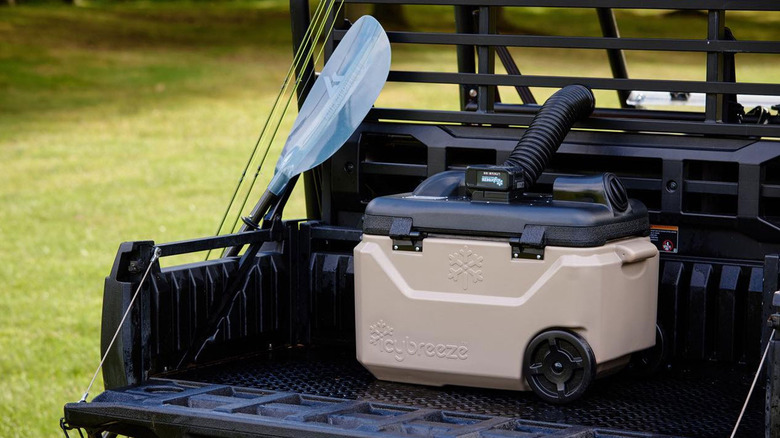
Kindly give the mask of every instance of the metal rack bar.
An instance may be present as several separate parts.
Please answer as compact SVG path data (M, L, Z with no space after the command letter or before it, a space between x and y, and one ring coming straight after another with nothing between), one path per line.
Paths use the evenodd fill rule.
M758 125L717 123L709 124L692 121L631 119L615 118L597 118L591 117L588 121L575 125L575 128L617 131L670 132L704 135L746 136L765 137L780 137L780 125ZM481 114L472 112L407 109L376 108L371 111L370 116L378 119L392 121L411 121L415 122L485 124L527 126L532 119L533 115L500 113Z
M764 83L739 83L712 81L713 82L678 80L632 79L621 79L571 76L548 76L526 75L519 76L437 72L397 71L391 71L387 80L397 82L452 84L469 84L503 86L518 86L553 87L557 88L572 84L581 84L594 89L663 91L676 92L681 91L707 93L720 93L770 95L780 95L780 84Z
M655 51L691 52L754 53L780 53L780 45L773 41L739 41L696 39L632 38L613 38L523 35L451 33L437 32L416 32L390 31L387 34L391 43L443 45L488 45L514 47L588 49ZM338 40L342 39L346 31L336 30L333 37Z
M676 0L623 0L617 4L612 0L470 0L372 0L371 3L421 5L476 6L476 7L491 6L540 7L581 8L646 9L699 10L704 9L708 10L721 9L745 11L776 11L778 8L776 0L687 0L683 2ZM366 0L344 0L348 3L366 3Z

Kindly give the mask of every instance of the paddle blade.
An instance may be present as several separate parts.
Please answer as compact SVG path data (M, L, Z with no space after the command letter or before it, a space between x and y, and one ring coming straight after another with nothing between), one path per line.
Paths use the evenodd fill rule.
M296 119L276 166L274 175L267 189L278 196L292 177L320 164L333 155L352 135L372 107L385 83L390 69L391 54L390 45L384 30L376 19L370 16L363 16L354 23L331 55L309 93Z

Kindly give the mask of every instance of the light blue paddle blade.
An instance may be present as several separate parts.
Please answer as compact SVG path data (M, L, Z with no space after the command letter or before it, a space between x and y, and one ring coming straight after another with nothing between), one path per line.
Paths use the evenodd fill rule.
M384 30L376 19L370 16L363 16L354 23L331 55L309 93L297 117L276 165L274 175L267 190L279 196L291 178L320 164L333 155L355 131L372 107L385 83L390 69L391 55L390 45Z

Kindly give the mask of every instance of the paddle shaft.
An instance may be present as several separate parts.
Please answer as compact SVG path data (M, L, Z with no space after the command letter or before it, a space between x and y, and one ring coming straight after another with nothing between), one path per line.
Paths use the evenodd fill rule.
M259 225L264 215L269 209L279 198L277 195L273 194L270 190L266 190L261 197L249 216L250 221ZM240 246L228 247L223 255L224 257L237 256L241 248ZM249 226L247 224L243 224L240 229L240 232L244 232L249 230Z

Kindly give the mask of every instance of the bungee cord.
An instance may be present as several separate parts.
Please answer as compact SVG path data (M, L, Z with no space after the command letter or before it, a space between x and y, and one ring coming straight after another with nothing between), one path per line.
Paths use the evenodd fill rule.
M260 162L254 175L234 221L229 230L233 233L251 194L274 140L279 128L283 121L293 97L299 89L303 79L303 75L295 80L280 114L278 114L279 106L283 97L288 91L291 80L295 72L312 59L316 46L331 15L334 4L338 1L339 5L325 37L329 38L335 26L335 18L340 13L344 0L325 0L318 3L309 26L306 31L273 104L268 117L265 121L255 145L244 167L217 229L215 235L220 235L243 184L248 170L257 155L259 147L265 138L272 120L276 118L270 140L265 144ZM315 73L313 69L305 78L304 87L308 86ZM324 44L313 61L314 65L318 62L323 52ZM210 258L211 250L206 254L206 260Z

